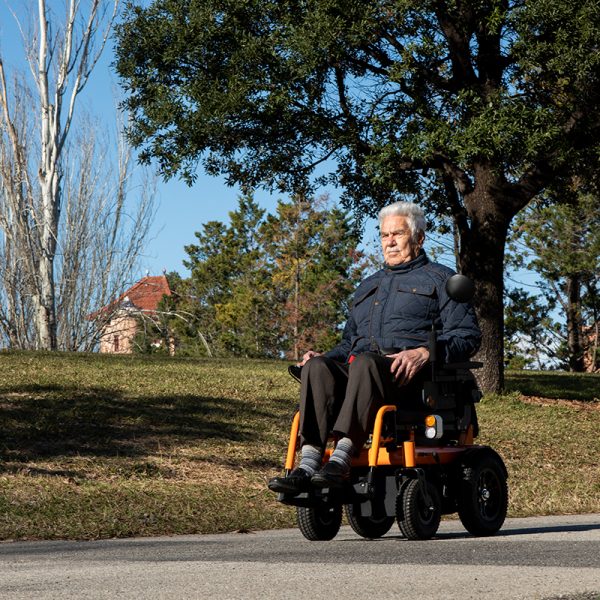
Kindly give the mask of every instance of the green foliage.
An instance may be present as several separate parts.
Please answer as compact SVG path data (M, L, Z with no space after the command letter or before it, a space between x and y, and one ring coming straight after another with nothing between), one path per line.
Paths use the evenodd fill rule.
M355 250L358 240L347 218L339 209L329 209L324 198L311 202L297 198L290 204L279 202L276 215L269 216L263 229L265 244L272 266L272 281L276 291L276 296L282 307L280 325L282 347L290 358L297 359L308 349L328 350L339 341L342 332L335 328L344 322L348 311L347 303L360 277L362 266L355 264L359 257Z
M522 369L529 366L540 369L546 367L546 359L555 357L555 351L553 345L555 338L548 332L555 333L556 326L547 313L546 307L542 305L538 297L530 294L520 287L507 291L507 301L505 305L505 357L508 369Z
M336 157L336 176L347 196L360 204L365 198L388 199L393 193L415 192L420 180L415 169L444 167L440 161L468 170L481 161L495 161L498 169L516 174L535 161L568 144L564 128L575 112L584 121L583 107L596 109L600 58L596 49L600 20L595 0L580 2L531 0L524 4L494 0L461 2L403 2L384 0L366 3L329 0L306 2L256 0L241 3L236 0L198 2L155 0L146 9L129 4L117 33L117 68L129 97L125 102L133 117L131 133L144 158L154 157L167 177L179 172L192 181L199 159L210 173L225 173L233 181L252 186L263 184L305 189L311 169L325 157Z
M593 194L580 193L568 204L556 202L556 197L550 197L550 202L541 201L535 204L518 221L518 225L521 229L525 245L530 248L532 258L528 266L543 275L545 279L557 281L569 275L580 273L588 277L594 277L599 266L600 248L600 196Z
M201 335L214 355L269 356L272 343L272 329L267 324L270 317L272 302L268 286L268 273L260 238L260 226L263 221L264 213L250 196L240 198L238 210L230 212L230 225L215 221L204 224L202 231L196 233L197 243L185 248L189 258L184 265L191 270L191 280L183 282L181 290L177 295L180 307L192 316L189 326L194 334L190 337L198 348L196 341ZM185 346L190 350L189 335L185 335Z

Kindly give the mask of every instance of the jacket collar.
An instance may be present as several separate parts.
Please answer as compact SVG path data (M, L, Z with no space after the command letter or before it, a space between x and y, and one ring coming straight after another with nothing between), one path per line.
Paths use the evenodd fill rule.
M416 268L422 267L429 262L429 260L424 250L422 248L419 254L416 258L411 261L397 265L393 266L384 265L386 271L395 273L398 272L408 272Z

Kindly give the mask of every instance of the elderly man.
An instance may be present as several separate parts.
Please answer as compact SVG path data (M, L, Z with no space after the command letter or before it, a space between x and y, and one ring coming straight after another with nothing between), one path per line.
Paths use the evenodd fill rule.
M414 410L421 407L420 398L423 368L429 361L428 339L432 324L437 333L437 356L448 362L466 360L478 349L481 336L472 307L449 300L445 287L446 280L454 273L451 269L430 261L422 248L425 236L426 223L423 212L416 204L397 202L383 208L379 214L380 236L385 264L384 268L362 281L355 293L350 316L345 327L341 344L323 354L310 350L302 358L300 416L301 456L299 464L287 477L275 477L268 482L270 490L286 493L299 493L314 487L329 488L342 486L349 476L352 456L359 451L366 440L376 412L383 403L396 400L401 408ZM323 453L331 432L338 441L328 463L322 466Z

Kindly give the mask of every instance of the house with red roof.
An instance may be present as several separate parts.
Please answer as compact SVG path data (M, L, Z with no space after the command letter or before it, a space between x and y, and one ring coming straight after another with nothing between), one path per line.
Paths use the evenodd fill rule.
M105 322L102 327L100 338L100 352L126 354L133 352L133 342L141 322L145 319L156 322L158 305L165 295L171 297L171 291L166 276L147 276L143 278L126 291L117 299L93 314L91 318L102 318ZM174 343L169 343L169 353L174 354ZM162 340L156 340L155 345L162 345Z

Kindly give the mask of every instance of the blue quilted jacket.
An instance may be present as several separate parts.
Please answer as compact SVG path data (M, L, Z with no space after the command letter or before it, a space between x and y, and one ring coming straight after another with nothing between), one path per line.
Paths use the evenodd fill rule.
M350 316L345 327L341 343L324 355L344 363L352 355L373 351L388 354L415 347L428 347L428 338L433 322L437 333L437 359L447 362L465 361L479 349L481 335L473 308L468 304L461 304L449 299L445 289L446 280L455 272L444 266L430 261L422 250L420 255L412 261L397 266L384 268L362 281L355 293Z

